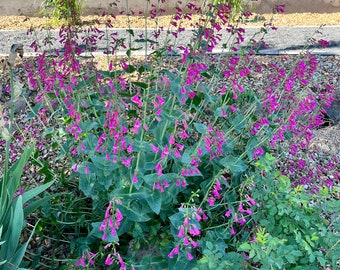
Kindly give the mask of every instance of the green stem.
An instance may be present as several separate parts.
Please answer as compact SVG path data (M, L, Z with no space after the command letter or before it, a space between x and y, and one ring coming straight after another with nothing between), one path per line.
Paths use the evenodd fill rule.
M1 206L0 204L1 209L0 214L0 224L4 223L3 222L3 217L6 217L9 208L6 207L11 199L8 195L8 185L10 184L9 173L9 156L11 139L10 135L12 134L12 125L14 118L14 87L13 70L11 66L10 68L10 90L11 98L10 103L11 101L10 112L10 118L9 127L7 132L5 126L4 128L5 137L6 142L5 149L4 175L2 180L0 183L1 187L0 200ZM1 208L5 207L5 209ZM1 210L6 210L4 211Z
M13 69L14 68L10 67L10 92L11 96L10 105L10 115L8 131L8 135L12 134L12 125L14 118L14 84ZM7 181L9 176L8 174L9 166L9 152L11 140L9 136L7 139L6 137L5 155L4 174L4 180ZM3 183L2 188L1 195L3 194L5 185Z

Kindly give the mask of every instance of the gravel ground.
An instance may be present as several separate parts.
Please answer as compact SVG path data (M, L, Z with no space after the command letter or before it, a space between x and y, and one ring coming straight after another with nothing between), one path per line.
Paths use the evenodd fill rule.
M263 21L268 21L272 19L274 24L278 26L301 26L340 25L340 13L319 14L317 13L295 13L291 14L275 14L274 16L271 14L264 14L258 15L254 14L249 20L246 25L249 26L259 26L263 25ZM26 30L32 28L36 29L41 28L57 28L59 25L52 24L47 18L41 17L10 16L0 16L0 30ZM132 28L145 28L145 21L143 17L137 16L130 17L124 16L117 16L115 20L111 18L113 27L116 28L126 28L128 25ZM105 22L106 18L101 16L86 16L81 18L84 26L91 25L98 27L101 26L98 22L102 24ZM168 27L171 20L171 16L161 16L157 22L159 26ZM190 27L190 24L198 21L199 17L197 16L193 16L193 20L189 22L183 22L183 27ZM155 20L148 19L147 23L148 28L157 26Z
M240 24L240 26L247 26L246 35L246 42L250 40L263 24L271 20L278 27L278 31L270 31L266 34L265 39L270 50L274 50L280 53L283 51L294 51L303 48L307 39L312 37L318 39L324 39L330 41L330 45L325 53L336 54L340 55L340 36L339 27L334 28L333 26L340 26L340 13L323 14L309 13L300 13L298 14L271 14L255 15L249 19L246 24ZM5 16L0 16L0 55L6 55L8 51L8 47L15 43L22 43L25 47L25 51L26 55L34 52L30 45L36 39L41 45L47 36L59 41L58 25L52 24L47 18L43 17ZM110 17L90 16L82 17L83 28L94 26L104 28L106 23L110 18L113 29L108 29L107 36L117 31L117 38L127 38L129 34L121 28L129 27L135 31L135 38L132 39L132 47L140 47L141 44L133 41L141 34L144 33L145 24L150 29L149 36L152 35L152 28L156 26L156 21L148 19L146 23L143 17L133 16L135 17L119 16L114 19ZM189 31L181 34L176 42L180 45L188 43L193 32ZM161 16L157 22L158 26L162 26L167 30L171 20L171 16ZM199 17L194 15L191 21L183 20L180 27L190 28L190 24L198 22ZM107 42L104 38L98 41L98 51L102 53L106 50ZM160 34L159 43L168 38L173 39L172 35L167 35L165 31ZM53 49L61 49L61 45L56 42ZM227 40L229 35L224 32L222 39ZM47 45L42 47L42 50L51 50L51 48ZM292 31L291 26L303 26ZM87 34L85 32L79 35L79 40ZM133 53L144 53L143 49ZM317 49L317 53L322 53L325 51ZM28 36L27 32L28 29L32 30ZM318 29L323 24L323 29ZM54 29L57 31L49 31Z

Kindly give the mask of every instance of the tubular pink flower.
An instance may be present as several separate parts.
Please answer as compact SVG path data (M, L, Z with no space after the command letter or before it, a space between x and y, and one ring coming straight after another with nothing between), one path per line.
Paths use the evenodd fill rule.
M164 159L168 154L169 156L170 151L169 153L169 149L167 145L166 145L161 154L161 159Z
M151 145L152 149L154 153L157 153L159 150L159 148L152 144Z
M136 174L137 173L134 173L132 181L132 183L137 183L138 181Z
M191 239L190 242L192 244L193 248L197 248L199 246L198 242L196 242Z
M189 91L191 92L187 92L189 93L187 94L189 99L193 100L196 95L196 93L192 91Z
M162 112L162 108L161 108L159 109L154 113L158 116L160 116Z
M110 217L111 213L110 215L110 212L112 208L112 203L110 200L108 207L106 209L105 213L105 217L106 219Z
M165 101L161 96L157 95L156 97L158 101L159 104L162 105L166 102Z
M124 78L120 77L118 77L119 80L121 85L124 89L127 88L127 84Z
M243 215L242 214L242 218L239 220L239 224L243 226L246 222L246 221Z
M168 188L169 187L169 183L165 180L163 180L163 184L165 188Z
M135 124L132 132L133 134L137 134L139 129L141 126L139 119L137 118L135 122Z
M249 201L251 205L256 205L256 201L248 195L246 195L247 200Z
M189 252L187 252L187 257L190 262L193 258L193 255Z
M122 221L123 219L123 215L122 215L120 210L117 208L116 211L116 220L118 221Z
M77 172L78 170L78 164L75 164L72 169L73 169L74 172Z
M117 254L117 258L120 264L120 270L125 270L126 268L126 266L123 260L120 255L121 254Z
M175 139L173 134L171 134L169 140L169 144L172 145L175 143Z
M126 166L128 169L130 167L132 159L133 159L133 157L129 157L129 158L122 157L122 164Z
M179 246L178 245L173 249L172 249L168 255L169 258L173 258L175 254L176 255L179 254Z
M252 211L251 209L248 209L244 211L246 212L246 213L251 216L253 212Z
M82 256L75 264L77 266L87 267L86 266L85 261L85 257L84 252Z
M162 79L165 84L169 84L170 82L170 80L165 76L163 76Z
M138 105L139 108L143 107L142 106L142 102L140 98L139 99L139 94L137 93L136 95L131 98L131 101Z
M196 211L195 216L196 219L199 223L202 219L202 218Z
M279 13L284 13L284 10L286 5L284 4L277 4L276 6L275 4L274 11L274 12Z
M182 226L180 226L179 231L177 236L180 238L184 237L184 227Z
M91 265L93 266L94 265L94 261L93 258L98 254L93 253L89 251L87 251L87 257L90 264Z
M109 226L111 230L111 236L115 236L116 235L116 231L112 216L108 219L109 221Z
M254 151L253 158L256 159L261 156L265 153L263 149L261 148L263 147L258 147L260 148L255 148Z
M184 220L184 223L183 223L185 227L189 226L190 222L189 218L186 217Z
M229 218L231 215L233 211L234 210L230 209L225 213L225 216Z
M113 261L114 261L110 254L109 254L106 259L105 261L105 265L112 265Z
M210 206L214 206L215 204L216 199L213 197L209 197L208 196L207 201L209 205Z
M132 153L133 151L133 147L132 143L130 143L127 149L128 154L129 153Z
M232 112L234 112L238 109L234 106L230 105L229 107Z
M193 223L189 229L189 233L193 236L196 236L201 234L200 229L199 231L198 227L194 224Z
M156 172L157 170L158 176L161 176L163 174L162 171L162 164L159 162L155 167Z

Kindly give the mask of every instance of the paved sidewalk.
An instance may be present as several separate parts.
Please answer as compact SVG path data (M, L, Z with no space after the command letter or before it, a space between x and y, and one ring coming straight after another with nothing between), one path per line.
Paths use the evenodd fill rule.
M264 48L259 51L260 54L297 54L307 45L307 40L313 38L317 40L322 39L329 41L331 43L324 49L319 46L308 46L309 50L314 54L331 55L340 55L340 25L338 26L326 26L322 28L306 26L288 27L280 27L277 31L271 30L265 35L264 39L269 48ZM56 48L62 52L62 46L59 42L59 30L47 31L39 31L29 35L24 31L8 31L0 30L0 56L7 56L11 45L15 43L23 43L26 56L32 55L36 55L30 45L35 39L42 45L44 38L49 37L53 40L53 46L46 45L41 49L53 53ZM136 55L145 55L145 48L143 43L137 42L138 36L145 33L145 29L133 29L134 33L134 37L132 37L132 48L139 48L132 53ZM194 33L190 30L186 30L180 34L176 42L176 46L186 46L190 41ZM254 36L256 41L261 38L263 34L258 34L260 27L246 27L245 44ZM126 38L126 44L128 44L129 36L128 32L124 29L111 29L104 36L110 37L111 34L117 33L116 38ZM104 55L110 41L105 38L97 42L98 49L94 55ZM165 33L161 33L158 39L160 44L170 43L174 42L173 36ZM78 42L84 48L86 47L82 39L85 38L85 34L79 34L79 38ZM227 41L230 35L224 33L221 40ZM147 34L150 39L152 39L153 32L150 28ZM221 47L218 47L213 51L217 53L223 51ZM127 51L120 51L119 54L124 55ZM148 54L153 51L148 49Z

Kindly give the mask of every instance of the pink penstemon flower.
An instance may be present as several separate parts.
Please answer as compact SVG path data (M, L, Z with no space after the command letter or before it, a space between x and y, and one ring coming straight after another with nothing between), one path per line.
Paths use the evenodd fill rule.
M173 255L178 255L179 253L179 246L178 245L173 249L172 249L168 255L169 258L173 258L175 256Z
M166 145L163 150L161 154L161 159L163 159L170 154L168 146Z
M138 134L138 131L141 126L140 120L137 118L134 125L132 133L134 134Z
M235 235L236 233L233 226L231 226L231 235Z
M137 183L138 181L136 174L136 173L133 174L132 183Z
M75 173L76 172L78 171L78 164L75 164L72 169Z
M225 213L225 216L229 218L231 215L233 211L234 210L230 209Z
M274 14L275 12L278 13L284 13L284 11L286 4L276 4L274 8Z
M256 202L253 198L248 195L246 195L246 197L248 201L252 206L256 205Z
M129 158L122 157L122 164L126 166L128 169L130 167L132 159L133 159L133 157L129 157Z
M179 231L177 237L179 238L183 238L185 234L184 227L182 226L180 226Z
M155 167L155 169L157 172L158 176L161 176L163 174L162 171L162 165L160 161Z
M157 153L159 150L159 148L152 144L151 145L152 149L154 153Z
M138 92L136 95L131 98L131 101L136 104L137 104L140 109L143 105L142 100L140 98Z
M190 252L186 251L188 252L185 254L187 254L187 258L189 261L193 260L194 257L193 256Z
M77 266L79 266L86 267L88 263L89 264L93 266L95 264L93 259L97 256L97 254L90 252L92 251L86 250L82 255L80 259L74 264Z
M106 259L105 261L105 265L108 265L109 266L113 264L114 260L115 259L113 259L111 254L109 254Z

